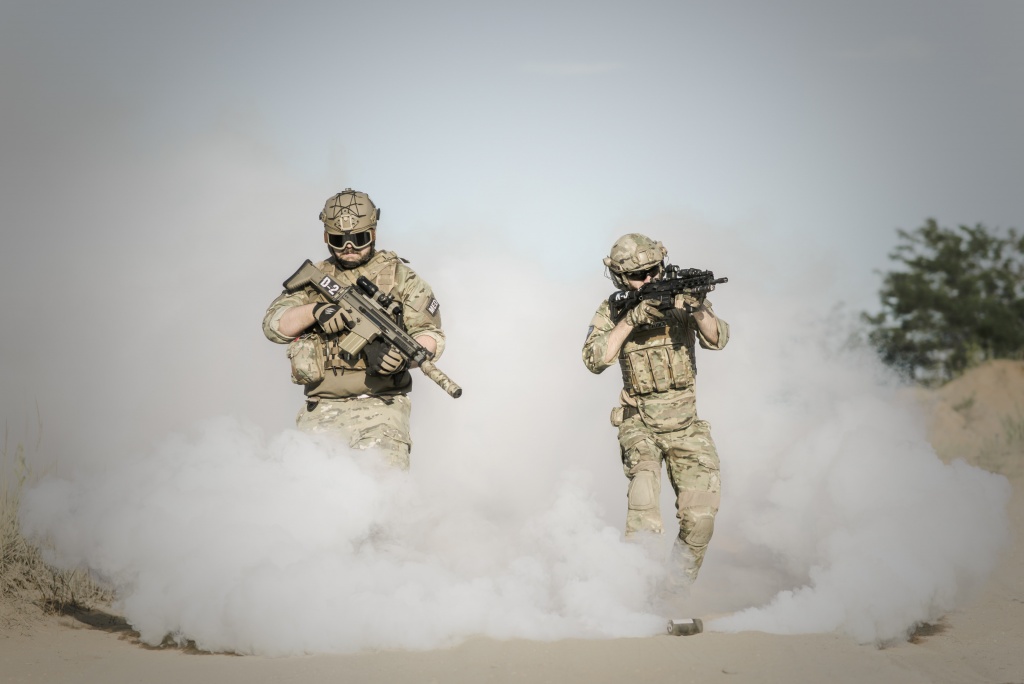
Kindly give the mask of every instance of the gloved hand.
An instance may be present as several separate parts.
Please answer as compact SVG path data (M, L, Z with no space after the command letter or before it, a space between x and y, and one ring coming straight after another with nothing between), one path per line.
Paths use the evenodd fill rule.
M644 325L653 324L664 317L664 313L658 309L656 303L651 300L642 300L638 305L629 310L626 314L625 319L628 324L634 327Z
M396 347L378 339L366 346L367 363L369 372L374 375L393 375L405 370L408 364Z
M674 308L685 310L688 313L692 313L699 309L703 306L704 297L686 293L676 294L674 301Z
M348 330L347 319L340 306L334 303L321 303L314 306L313 313L314 318L323 330L328 333L333 334Z

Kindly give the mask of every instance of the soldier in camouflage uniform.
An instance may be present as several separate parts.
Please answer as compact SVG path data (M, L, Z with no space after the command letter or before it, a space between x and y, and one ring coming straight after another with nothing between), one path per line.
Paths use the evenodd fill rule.
M611 319L609 301L603 301L592 319L583 351L583 360L590 372L599 373L618 361L624 382L619 405L612 412L612 424L617 427L624 471L628 479L626 537L642 532L662 533L659 503L663 459L676 497L679 531L672 554L677 584L687 585L696 579L711 537L720 500L719 460L708 423L697 418L695 394L695 344L714 350L722 349L729 339L729 325L714 315L710 302L679 294L674 307L664 312L645 299L616 322ZM616 241L604 263L619 290L635 290L662 275L667 252L661 243L639 234L628 234Z
M396 348L379 339L367 345L357 358L343 359L339 346L348 330L343 311L308 284L299 290L284 292L270 304L263 321L263 331L270 341L287 345L294 383L305 385L306 403L295 420L299 429L309 432L339 434L353 449L380 448L391 465L408 470L411 444L409 421L411 406L407 396L413 382L405 360ZM360 276L365 276L383 292L392 294L403 307L405 330L438 359L445 347L438 304L429 285L393 252L375 250L376 230L380 212L367 194L347 188L329 198L320 216L331 257L315 266L344 286L354 285Z

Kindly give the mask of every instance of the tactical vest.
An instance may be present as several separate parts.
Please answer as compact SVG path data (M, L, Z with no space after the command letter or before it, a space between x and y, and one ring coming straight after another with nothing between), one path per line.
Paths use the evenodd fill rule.
M347 360L341 354L340 345L347 333L329 334L314 332L322 345L324 369L323 378L318 384L306 386L306 394L310 397L341 398L366 394L392 394L407 391L411 385L411 375L406 371L389 376L368 376L365 354L361 352L357 357ZM344 286L354 285L360 276L365 276L375 284L381 292L392 293L397 283L397 271L400 260L395 252L381 251L376 253L366 265L353 269L344 269L336 266L332 260L323 261L318 267ZM316 300L322 302L328 301L316 292Z
M686 323L686 319L674 315L676 311L670 311L664 321L654 325L637 327L623 345L618 358L623 378L624 387L629 396L641 396L657 392L688 388L693 385L696 372L694 348L696 339L694 329Z

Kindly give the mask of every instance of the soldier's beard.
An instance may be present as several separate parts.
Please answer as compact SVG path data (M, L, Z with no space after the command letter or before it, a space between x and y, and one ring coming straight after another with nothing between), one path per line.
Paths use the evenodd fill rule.
M371 259L375 252L374 244L372 242L365 256L360 256L360 250L356 250L349 247L342 249L329 248L336 262L344 269L354 269L366 263Z

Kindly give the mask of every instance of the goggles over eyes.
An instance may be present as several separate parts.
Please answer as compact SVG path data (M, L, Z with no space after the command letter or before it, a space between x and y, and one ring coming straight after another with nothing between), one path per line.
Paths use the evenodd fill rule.
M357 232L338 234L328 233L328 242L331 247L339 249L344 248L346 244L352 244L354 248L360 249L370 244L373 240L373 229Z
M659 263L646 269L623 273L623 275L626 279L634 281L644 281L648 276L653 278L661 272L662 265Z

